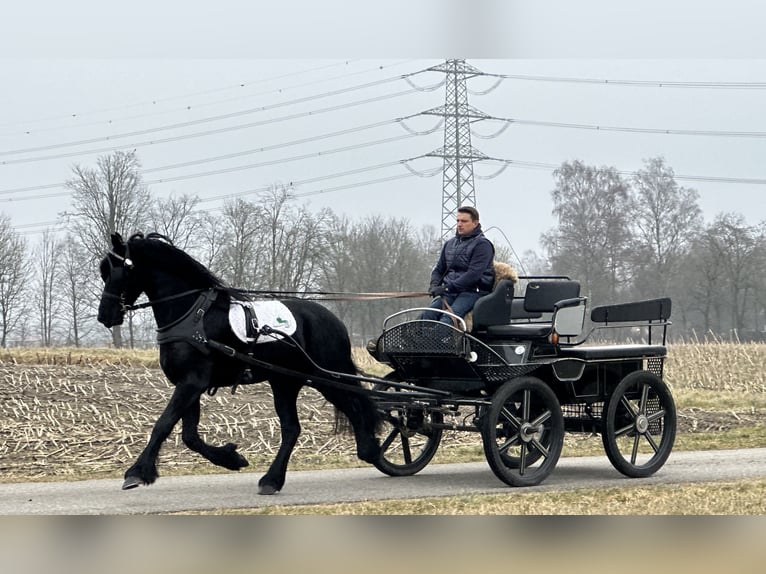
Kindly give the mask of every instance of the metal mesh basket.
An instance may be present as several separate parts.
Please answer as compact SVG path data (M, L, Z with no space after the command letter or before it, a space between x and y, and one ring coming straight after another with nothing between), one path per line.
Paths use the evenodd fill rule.
M391 355L399 354L432 356L439 355L460 355L465 353L465 333L444 323L434 321L418 320L395 325L382 333L382 349L384 353Z

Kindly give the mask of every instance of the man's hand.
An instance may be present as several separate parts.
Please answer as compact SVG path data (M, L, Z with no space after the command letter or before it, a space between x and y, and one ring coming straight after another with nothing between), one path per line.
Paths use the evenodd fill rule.
M443 296L446 292L446 287L444 286L431 286L429 290L429 294L433 297Z

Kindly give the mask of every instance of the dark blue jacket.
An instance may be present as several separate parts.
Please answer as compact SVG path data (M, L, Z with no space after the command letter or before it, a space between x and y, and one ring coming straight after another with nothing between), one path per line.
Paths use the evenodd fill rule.
M493 267L494 253L494 246L484 235L479 224L470 234L464 237L457 235L446 242L443 247L438 261L432 272L430 282L431 286L445 285L448 293L459 293L467 291L491 292L494 282L494 271Z

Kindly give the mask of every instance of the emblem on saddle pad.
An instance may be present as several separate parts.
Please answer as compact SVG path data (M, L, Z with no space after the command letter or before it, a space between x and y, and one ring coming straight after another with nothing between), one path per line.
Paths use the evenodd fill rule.
M284 337L276 333L265 336L259 335L259 330L265 325L291 336L296 330L296 322L294 316L284 304L278 301L256 301L248 302L232 301L229 310L229 324L234 334L242 341L248 343L267 343Z

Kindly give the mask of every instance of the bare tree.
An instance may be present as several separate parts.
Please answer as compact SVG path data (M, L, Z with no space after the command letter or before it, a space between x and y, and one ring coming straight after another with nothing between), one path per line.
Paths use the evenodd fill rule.
M11 226L9 217L3 214L0 217L0 346L6 347L8 343L8 335L25 315L25 293L30 274L27 256L27 247L26 242Z
M93 271L88 255L83 246L76 242L70 234L61 244L60 263L58 270L58 280L63 294L62 303L68 324L68 342L77 347L81 346L83 337L86 331L86 319L88 312L92 307L92 302L96 299L99 287L96 281L101 281Z
M54 323L61 300L57 289L59 268L61 260L59 256L61 245L52 230L46 229L43 233L40 243L36 246L35 255L36 278L34 295L38 311L41 346L46 347L53 345L53 333Z
M316 215L311 214L305 206L297 206L293 204L292 189L286 186L272 186L262 203L260 213L263 220L260 228L266 235L262 240L267 256L263 262L261 273L270 290L309 290L315 287L320 275L321 264L328 238L329 210L325 210Z
M697 329L704 333L720 330L722 316L724 305L723 295L725 290L721 276L722 262L723 255L716 250L711 250L705 235L693 240L687 255L680 261L677 276L677 282L672 285L673 314L681 320L674 319L674 323L678 323L682 333ZM679 334L677 329L673 329L672 334Z
M199 236L196 246L193 250L196 256L203 265L219 273L224 267L223 259L226 246L227 234L222 231L223 227L223 223L222 218L219 218L210 213L204 213L200 215Z
M628 186L614 168L587 166L579 161L564 164L554 172L556 186L552 193L554 204L553 214L557 216L558 227L542 236L542 241L554 272L569 275L583 282L585 293L594 301L614 300L619 289L627 280L627 254L631 240L628 198Z
M72 191L73 211L68 214L70 230L84 246L93 264L101 258L110 244L111 233L117 232L126 235L143 230L147 223L151 207L151 195L142 180L139 161L134 151L130 152L117 151L110 155L99 157L95 170L77 165L73 167L74 177L66 182L66 187ZM120 327L112 327L113 344L117 347L122 347L122 333Z
M631 203L631 219L635 229L635 247L638 257L633 258L637 269L633 274L635 283L641 296L663 296L672 282L681 260L687 253L691 242L702 225L702 216L698 201L699 193L693 189L680 187L675 180L673 171L661 157L646 160L644 169L638 171L633 180L633 193Z
M256 283L256 274L263 261L262 245L259 236L262 238L261 221L261 215L257 206L242 199L237 199L225 204L217 232L224 237L224 247L219 258L217 271L231 284L235 286L261 286Z
M152 230L160 233L170 238L177 247L184 250L193 250L200 241L200 234L203 222L203 216L196 209L200 199L196 196L182 195L180 197L172 196L167 199L156 199L153 203L150 215L150 222Z
M729 305L731 329L741 332L746 326L745 315L756 288L753 270L757 269L761 252L760 247L764 240L759 227L748 226L742 214L727 213L718 215L713 223L707 230L704 236L709 249L717 255L719 280L726 290L726 299Z
M422 292L426 290L431 270L436 258L433 234L424 233L419 236L407 220L371 217L355 224L344 220L336 220L333 224L332 239L326 252L323 287L331 291L350 292L411 291ZM335 304L338 314L348 326L357 343L379 334L382 319L406 305L400 298L374 301L342 302Z

